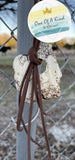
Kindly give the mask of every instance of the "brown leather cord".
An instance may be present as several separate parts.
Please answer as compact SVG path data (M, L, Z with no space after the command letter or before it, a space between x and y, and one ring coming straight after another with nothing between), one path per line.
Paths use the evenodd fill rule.
M34 46L32 47L30 49L28 53L30 58L30 63L26 73L23 79L20 91L19 98L19 109L17 121L17 128L20 132L22 129L23 128L20 128L21 121L25 130L28 135L28 160L30 160L31 159L30 154L30 140L34 141L36 143L32 138L30 135L31 127L31 119L32 115L33 99L34 93L35 93L38 105L40 109L42 121L44 132L46 142L48 151L49 157L51 160L50 149L47 136L45 125L44 118L44 114L42 104L41 90L40 86L40 82L38 70L38 65L41 64L41 60L39 58L38 60L37 53L37 46L35 46L36 45L38 45L38 42L34 43ZM26 95L28 86L30 79L32 73L32 84L31 97L30 110L29 115L28 128L28 132L27 130L23 120L22 116L24 105ZM37 41L36 38L35 41Z
M20 128L20 123L22 122L24 129L26 133L28 134L28 132L23 119L22 116L22 114L24 106L24 100L22 105L21 100L23 95L25 98L24 93L21 97L22 87L23 89L23 84L25 80L27 73L28 72L29 74L28 70L29 71L30 64L25 75L22 82L19 95L19 108L17 122L17 129L18 131L22 131L23 129L23 128ZM39 146L40 148L41 146L31 137L32 142L33 142ZM27 89L27 85L26 83L26 87Z
M38 103L38 101L37 101L37 103L39 104L39 107L40 107L41 119L42 119L43 129L44 129L45 140L46 140L47 148L48 149L48 155L49 155L49 157L51 159L50 147L49 147L48 138L47 138L46 128L45 128L44 115L43 115L42 96L41 96L40 78L39 78L38 68L36 68L36 75L37 75L38 79L37 79L37 83L38 83L38 94L36 96L38 95L38 100L39 100L39 103ZM40 104L39 103L40 103Z
M41 115L42 122L43 126L44 134L45 138L48 151L49 160L51 160L51 156L50 149L47 136L45 124L44 119L44 115L46 115L46 113L44 113L42 103L41 89L40 85L40 81L38 69L38 65L42 64L41 63L41 61L42 60L38 59L37 52L39 48L40 41L34 38L33 39L33 46L29 49L28 53L30 61L30 63L26 72L22 81L22 82L19 95L19 109L17 119L17 129L18 131L22 131L23 129L24 127L24 129L28 136L28 160L31 160L31 155L30 140L36 144L40 146L31 136L31 120L32 116L33 104L33 100L34 94L35 94L38 106L39 106ZM32 75L32 82L31 95L30 108L29 113L28 126L28 130L26 127L23 119L23 115L22 115L24 107L26 95L29 83L31 77ZM23 128L21 126L20 128L21 122L23 126ZM35 2L36 4L38 0L35 0Z
M34 89L34 79L32 77L32 84L31 97L30 109L29 113L29 117L28 130L28 153L29 151L28 156L28 160L32 159L31 158L30 153L31 153L30 142L30 137L31 125L32 111L33 107L33 103ZM33 69L34 71L34 68Z

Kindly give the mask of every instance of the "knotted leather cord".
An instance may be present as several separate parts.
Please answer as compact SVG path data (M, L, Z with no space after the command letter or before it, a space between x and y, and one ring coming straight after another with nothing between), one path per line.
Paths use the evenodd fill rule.
M31 156L30 152L31 154L30 145L30 140L40 146L31 136L30 134L31 130L31 120L32 116L33 102L34 92L35 94L38 105L40 109L41 117L43 126L44 134L45 138L48 151L49 160L51 159L50 147L49 146L46 130L45 125L44 118L44 114L45 114L43 110L42 101L41 91L40 82L39 74L38 69L38 65L42 64L41 63L41 61L37 56L37 52L39 48L40 41L34 38L33 39L33 46L29 49L28 53L30 61L30 63L26 72L22 81L22 82L19 95L19 108L17 120L17 129L18 131L22 131L24 127L25 132L28 134L28 160L31 160ZM24 122L22 115L24 107L26 95L29 83L31 77L32 75L32 83L31 96L30 107L29 114L28 127L28 131L27 129ZM34 3L34 4L37 3L38 0L35 0ZM21 123L23 124L23 128L19 126L22 124Z

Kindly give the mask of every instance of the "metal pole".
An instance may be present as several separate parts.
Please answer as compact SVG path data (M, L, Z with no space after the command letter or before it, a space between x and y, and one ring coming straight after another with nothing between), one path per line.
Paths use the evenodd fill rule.
M28 50L32 45L32 36L29 31L28 29L27 22L27 17L29 12L31 8L34 4L34 0L18 0L18 44L17 48L18 50L18 54L25 54L29 51ZM27 142L27 136L25 132L26 131L21 131L23 132L17 132L17 136L16 149L16 159L19 160L28 160ZM26 124L28 122L29 110L29 104L25 104L23 115L23 117ZM36 120L32 122L31 133L32 136L35 140L36 128ZM31 160L34 160L34 150L35 146L31 141ZM35 105L33 107L33 112L32 117L35 117L36 113L37 115L38 108L36 102Z

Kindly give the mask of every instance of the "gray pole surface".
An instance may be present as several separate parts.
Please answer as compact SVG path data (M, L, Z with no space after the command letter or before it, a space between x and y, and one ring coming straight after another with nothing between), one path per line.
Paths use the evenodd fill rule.
M29 51L28 50L32 45L32 36L30 32L29 31L27 24L27 17L30 10L34 4L34 0L18 0L18 44L17 48L18 50L18 54L25 54ZM16 149L16 159L19 160L28 160L27 142L27 136L24 130L21 132L17 132L17 136ZM29 112L29 104L25 104L23 115L23 116L25 123L28 122ZM34 139L35 139L36 129L36 122L37 124L36 120L32 122L31 134ZM34 106L33 105L33 110L32 117L35 117L36 113L37 115L38 108L36 102ZM31 141L31 160L34 160L34 150L35 146Z

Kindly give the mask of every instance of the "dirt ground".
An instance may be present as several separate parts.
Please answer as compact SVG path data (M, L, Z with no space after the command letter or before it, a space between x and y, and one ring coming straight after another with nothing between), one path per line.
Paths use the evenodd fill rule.
M48 135L48 139L50 144L52 160L75 160L75 111L75 73L75 56L73 56L66 67L65 68L62 73L63 75L61 81L61 93L63 93L63 94L60 98L60 99L43 100L43 107L45 111L49 111L50 116L45 117L45 122ZM11 117L15 117L17 108L16 97L16 90L13 88L4 98L0 100L0 134L1 132L0 139L0 160L16 160L16 128L14 124L10 119ZM36 139L39 143L41 140L42 150L38 147L36 147L35 156L35 160L49 160L47 155L45 158L44 156L48 154L47 153L46 145L41 121L40 114L39 115L37 121ZM10 86L10 82L1 72L0 75L0 97L6 92L11 85ZM9 65L4 64L0 63L0 70L2 70L6 73L13 79L13 75L14 73L12 67L8 61ZM8 57L9 57L9 61L12 63L11 57L13 58L15 56L16 52L10 54L13 56L9 56L8 55L9 53L5 56L0 55L0 57L5 63L4 59L8 59ZM64 64L65 60L62 56L57 56L58 58L59 65ZM64 90L66 89L68 88L67 92L64 95ZM44 70L45 66L42 66L42 70ZM74 83L73 87L71 89L71 84L72 84ZM73 69L72 71L70 67L70 65ZM6 129L5 133L2 132ZM66 51L67 55L68 51ZM71 53L72 55L72 50Z

